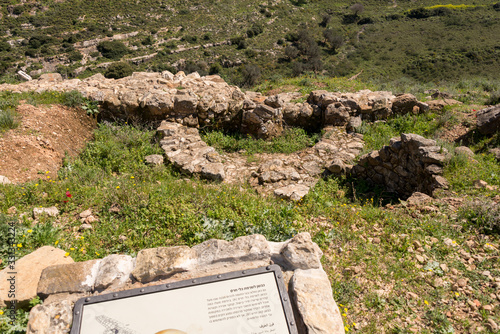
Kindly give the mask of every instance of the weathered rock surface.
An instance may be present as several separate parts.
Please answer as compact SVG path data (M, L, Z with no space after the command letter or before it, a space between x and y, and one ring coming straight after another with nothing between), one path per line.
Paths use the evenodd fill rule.
M337 305L334 300L331 293L331 287L326 273L321 269L306 269L308 270L297 269L294 273L291 283L292 285L294 299L307 329L307 334L336 334L345 333L344 328L343 321Z
M373 183L383 185L388 191L397 193L404 198L408 198L416 191L431 195L436 189L443 188L447 188L448 182L442 176L444 162L448 153L446 149L438 146L435 141L415 134L402 134L401 137L392 138L389 146L384 146L380 151L373 151L362 156L357 165L345 167L352 176L365 179ZM341 168L336 166L329 169L337 170Z
M0 272L0 304L11 301L12 299L16 300L21 305L25 304L37 296L37 288L42 271L46 268L53 265L67 264L75 262L70 257L66 257L63 250L49 246L44 246L16 261L13 269L8 266ZM10 282L7 281L15 276L15 298L9 298ZM16 272L15 275L9 274L9 272Z
M0 184L10 184L12 183L6 176L0 175Z
M144 158L146 163L150 165L157 166L163 165L164 161L164 159L162 155L158 155L156 154L154 155L149 155Z
M60 293L81 293L93 291L95 281L99 268L100 260L92 260L90 261L67 264L55 265L45 268L42 272L36 293L43 298L46 298L48 295Z
M55 217L59 215L59 210L56 208L58 207L52 206L54 207L42 208L34 208L33 211L33 215L34 219L38 219L39 217L44 215L52 217Z
M259 93L250 92L244 93L237 87L229 85L216 75L202 77L196 72L186 75L182 72L175 74L166 71L161 73L135 72L131 76L116 80L105 78L101 73L82 80L77 79L63 80L59 73L46 73L38 79L16 85L2 84L0 89L20 92L33 91L66 91L77 90L87 97L100 103L100 115L105 118L137 119L142 120L172 120L188 126L214 126L235 130L260 138L271 138L280 134L284 125L301 127L311 130L319 130L326 125L349 126L351 119L364 120L385 119L394 113L422 112L428 109L427 105L417 101L413 95L405 94L397 97L388 92L375 92L364 90L354 93L329 92L321 90L311 92L306 103L295 103L291 100L302 97L297 93L285 93L266 97Z
M158 248L141 250L137 256L136 265L131 274L140 282L148 282L160 278L164 278L172 275L178 272L187 271L194 261L194 253L188 246L179 246L177 247L162 247Z
M48 304L37 305L31 310L27 330L27 334L56 334L69 333L72 324L73 318L72 316L73 308L71 301L63 300L62 301Z
M495 133L500 130L500 105L496 105L479 111L477 114L477 125L479 132L486 135Z
M133 269L135 265L135 259L127 255L122 255L114 254L108 256L101 260L96 277L94 285L94 290L103 290L114 284L122 285L126 283L129 279Z
M280 243L267 241L262 235L243 236L230 241L212 239L190 248L185 246L175 247L162 247L140 251L136 259L123 255L111 255L103 259L49 267L43 271L38 287L38 293L44 299L43 303L32 309L27 334L50 333L68 333L72 318L73 303L80 297L124 290L223 273L265 266L276 263L282 266L286 284L291 278L293 283L289 285L289 296L296 311L296 319L300 334L315 333L343 333L342 319L333 298L330 283L322 268L320 260L322 253L318 246L312 242L311 237L308 233L302 233L289 240ZM306 327L301 327L302 322Z

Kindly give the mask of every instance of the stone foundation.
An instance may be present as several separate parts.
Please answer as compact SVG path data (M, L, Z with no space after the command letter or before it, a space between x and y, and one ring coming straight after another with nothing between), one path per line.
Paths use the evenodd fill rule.
M408 198L416 191L430 195L437 189L448 187L448 182L442 175L444 161L448 152L445 148L436 145L436 141L413 134L402 134L401 137L392 138L389 146L384 146L380 151L373 151L360 157L358 164L354 166L344 164L338 160L334 161L328 168L332 173L339 174L345 173L356 178L365 179L372 183L384 186L387 191L396 193L404 198Z

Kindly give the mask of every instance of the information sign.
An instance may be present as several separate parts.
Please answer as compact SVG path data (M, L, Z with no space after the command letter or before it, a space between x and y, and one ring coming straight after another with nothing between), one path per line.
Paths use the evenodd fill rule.
M229 273L166 284L84 298L77 301L74 310L74 319L71 334L109 334L113 333L128 334L297 334L291 306L283 281L281 270L276 264L267 267Z

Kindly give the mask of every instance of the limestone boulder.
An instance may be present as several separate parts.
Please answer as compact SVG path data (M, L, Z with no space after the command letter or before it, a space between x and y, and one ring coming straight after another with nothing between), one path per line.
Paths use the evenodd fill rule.
M95 281L101 260L92 260L88 261L75 263L54 265L46 268L42 271L38 285L37 294L44 299L51 294L64 293L84 293L93 291Z
M309 233L305 232L306 233L300 233L295 236L285 245L281 251L281 254L288 265L288 270L303 269L316 269L321 268L321 258L323 254L318 245L313 242Z
M0 300L4 302L8 302L14 298L20 305L24 305L37 296L37 289L42 271L48 267L55 265L69 264L74 262L72 258L65 255L66 251L49 246L44 246L25 256L15 262L15 266L12 268L8 266L0 272ZM16 294L15 298L8 297L10 288L10 280L15 275ZM16 275L9 274L9 272L16 272Z
M34 219L38 219L40 217L44 215L51 217L55 217L59 215L59 210L56 208L58 207L52 206L54 207L42 208L34 208L33 211L33 215Z
M135 263L135 259L127 255L122 255L114 254L108 256L101 260L97 273L94 286L94 289L99 290L103 290L114 284L115 285L122 285L129 281L131 273L134 268Z
M0 184L6 185L4 184L10 184L12 183L6 176L0 175Z
M291 280L292 293L303 322L309 334L345 334L343 321L337 305L333 298L331 286L326 273L321 269L306 269L308 270L296 269Z
M344 126L348 124L350 117L349 111L350 113L351 108L345 106L339 102L333 103L328 105L325 110L324 117L324 125L327 126L331 125L336 126Z
M156 154L154 155L149 155L145 157L145 162L150 165L155 166L159 166L163 165L164 159L162 155L158 155Z
M274 191L275 196L285 199L294 201L298 201L302 199L309 191L310 189L311 188L307 186L302 184L294 184L279 188L275 190Z
M73 319L72 315L73 313L73 304L67 300L63 300L55 303L37 305L31 310L27 330L27 334L60 334L69 333L70 331Z
M195 259L195 254L188 246L179 246L177 247L162 247L142 250L138 253L135 267L131 273L135 279L142 283L152 281L161 278L165 278L179 272L187 271L194 265Z
M490 134L494 134L500 130L500 105L496 105L479 111L477 114L477 125L479 132L486 135Z

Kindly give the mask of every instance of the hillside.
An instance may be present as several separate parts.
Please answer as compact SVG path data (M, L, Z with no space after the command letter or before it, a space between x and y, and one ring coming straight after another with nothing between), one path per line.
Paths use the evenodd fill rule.
M500 4L482 0L468 6L453 0L451 5L425 1L412 2L395 0L390 2L362 1L358 3L303 0L291 1L278 0L265 2L223 0L190 2L176 1L57 1L10 1L1 6L0 72L4 81L12 80L14 71L21 69L36 77L42 72L57 71L67 77L86 77L98 72L104 72L111 61L125 60L137 71L183 70L187 72L220 73L228 82L248 86L267 80L274 80L309 72L332 76L350 76L360 73L360 80L391 81L403 77L421 82L458 81L471 78L496 79L495 74L500 71L500 43L497 37L500 31Z

